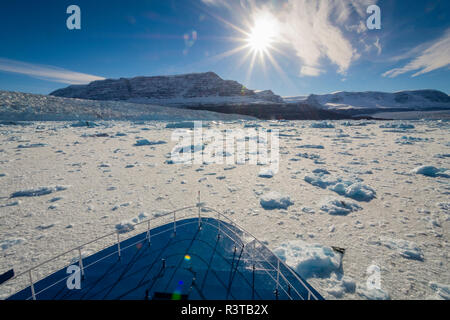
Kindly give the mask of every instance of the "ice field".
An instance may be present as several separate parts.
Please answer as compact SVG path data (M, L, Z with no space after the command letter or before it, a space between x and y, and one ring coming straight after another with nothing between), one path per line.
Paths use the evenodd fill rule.
M264 128L268 130L279 129L279 172L252 164L182 164L170 161L170 154L177 142L171 139L173 131L184 124L153 121L143 122L111 122L91 123L55 122L5 123L0 126L0 274L14 267L17 273L78 245L115 230L126 233L133 230L133 224L146 218L195 203L200 190L202 202L222 212L264 242L327 299L450 299L449 247L450 207L450 123L445 121L343 121L311 122L307 121L203 122L204 126L222 132L227 129ZM371 266L379 266L381 289L374 289L367 286ZM5 298L20 287L0 286L0 297Z

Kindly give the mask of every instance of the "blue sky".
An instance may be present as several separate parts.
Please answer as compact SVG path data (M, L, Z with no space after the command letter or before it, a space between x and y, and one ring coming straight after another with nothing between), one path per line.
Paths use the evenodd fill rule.
M3 1L0 5L0 89L45 94L72 83L85 83L96 79L177 74L213 71L223 78L235 80L252 89L272 89L275 93L285 96L327 93L337 91L397 91L411 89L438 89L450 94L450 0L421 0L417 1L397 0L241 0L126 0L93 1L77 0L54 0L30 1ZM66 26L66 8L74 3L81 8L81 30L68 30ZM381 9L381 30L368 30L366 26L367 7L376 3ZM271 37L259 52L249 41L259 28L264 37Z

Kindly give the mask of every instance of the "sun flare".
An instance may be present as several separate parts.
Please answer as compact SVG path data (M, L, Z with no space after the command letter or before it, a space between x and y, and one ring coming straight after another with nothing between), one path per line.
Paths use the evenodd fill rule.
M232 38L243 45L239 46L215 56L214 57L217 61L242 52L244 53L236 64L236 69L242 69L242 66L247 65L246 78L248 82L255 68L258 68L266 74L268 68L272 68L287 82L289 82L284 72L279 65L277 61L277 55L287 56L279 47L286 42L283 35L284 26L275 14L267 10L259 10L247 15L251 19L242 18L242 26L238 26L218 16L214 16L221 22L230 27L243 36Z
M279 35L278 27L277 22L272 16L268 15L259 15L255 20L253 27L248 35L247 42L249 46L252 50L256 52L263 53L267 52L268 50L277 39Z

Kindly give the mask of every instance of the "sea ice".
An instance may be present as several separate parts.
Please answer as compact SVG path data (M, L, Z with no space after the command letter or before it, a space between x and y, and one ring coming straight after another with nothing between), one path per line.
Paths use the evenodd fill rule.
M258 176L264 178L272 178L274 175L274 173L272 169L268 168L262 168L260 171Z
M303 158L312 160L316 160L320 158L320 155L316 154L308 153L300 153L295 156L297 156Z
M79 121L74 123L73 124L72 122L71 127L88 127L93 128L91 127L95 127L99 126L94 122L90 121Z
M327 280L328 288L324 289L328 292L327 293L337 298L341 298L346 293L354 293L356 289L356 283L354 280L347 276L343 276L339 274L333 273L329 279Z
M450 154L446 153L447 154L436 154L435 157L438 158L439 158L443 159L450 158Z
M346 182L339 183L333 186L329 187L329 189L343 196L359 201L363 201L368 202L375 198L376 193L372 188L364 184L360 183L351 182L345 181Z
M450 214L450 202L440 202L442 203L438 203L437 206L445 213Z
M171 129L194 129L195 125L195 123L193 122L176 122L174 123L168 123L166 126L166 128Z
M21 238L17 238L15 239L7 239L0 242L0 247L3 249L1 250L5 250L13 246L24 242L25 240Z
M338 183L338 180L334 179L331 175L323 173L315 173L314 175L310 176L305 176L304 179L305 181L314 186L320 188L325 189L329 186L332 186Z
M313 149L324 149L324 146L322 145L301 145L296 147L298 148Z
M308 175L304 177L304 180L312 185L323 189L327 188L343 196L359 201L363 201L368 202L375 198L376 194L374 189L354 179L352 180L344 180L340 178L335 178L330 175L326 170L321 169L319 170L314 170L312 175Z
M389 300L390 296L388 292L381 289L373 288L361 287L363 288L358 288L357 292L360 296L365 298L369 300Z
M417 142L426 142L431 141L427 138L422 138L407 136L403 136L395 141L397 144L408 145L412 145Z
M443 168L437 168L433 166L421 166L412 170L411 173L425 175L423 176L434 177L443 177L447 178L450 177L450 175L446 174L447 169Z
M30 197L47 195L55 192L62 191L66 190L69 186L49 186L45 187L42 187L34 189L24 190L18 191L11 194L10 198L23 197Z
M282 243L281 246L275 249L274 253L278 256L303 277L308 278L314 277L321 278L328 278L333 273L337 273L341 269L342 257L340 253L335 252L332 248L318 244L311 244L299 239Z
M396 251L405 258L415 260L423 261L424 259L423 252L414 242L400 239L394 239L381 237L379 242L378 240L375 244L382 245L388 248Z
M0 208L7 207L15 206L20 204L20 201L16 201L12 202L0 205Z
M136 224L144 220L149 216L145 213L140 213L138 216L133 218L129 220L123 221L118 224L117 223L115 227L116 229L119 233L126 233L131 231L134 230Z
M321 207L321 210L330 214L331 215L347 215L350 213L362 210L362 207L355 203L349 202L344 201L336 199L337 200L332 200L330 201L326 204Z
M266 210L281 209L286 209L290 206L294 204L291 202L290 197L286 195L283 195L277 192L270 192L266 194L265 194L261 197L260 202L261 206Z
M450 286L448 285L442 284L435 282L430 282L429 284L431 288L435 291L437 295L446 300L450 300Z
M324 121L320 122L315 122L310 125L310 128L334 128L336 127L332 124L328 122Z
M166 144L166 141L161 140L157 141L150 141L146 139L140 139L142 140L137 140L137 142L133 145L136 146L148 146L155 145Z
M401 123L385 123L387 124L380 125L379 128L390 129L414 129L415 127L415 126L411 124Z
M36 148L48 146L48 144L42 143L37 143L33 144L29 144L23 145L21 144L16 147L19 149Z
M36 229L41 231L49 229L55 226L55 224L54 223L50 223L48 224L43 224L36 227Z

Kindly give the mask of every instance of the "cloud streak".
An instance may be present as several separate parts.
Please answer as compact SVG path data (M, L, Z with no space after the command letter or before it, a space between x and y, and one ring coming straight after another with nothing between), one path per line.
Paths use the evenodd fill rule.
M0 58L0 71L15 73L21 74L40 79L69 84L85 84L97 80L104 80L105 78L97 76L76 72L51 66L33 64L4 58Z
M395 68L384 73L384 77L394 78L398 76L409 72L416 71L411 77L415 77L450 65L450 28L446 30L443 36L426 46L422 45L418 47L423 48L419 50L416 48L412 51L419 51L418 56L404 66L399 68Z

